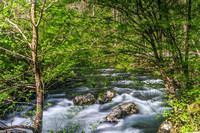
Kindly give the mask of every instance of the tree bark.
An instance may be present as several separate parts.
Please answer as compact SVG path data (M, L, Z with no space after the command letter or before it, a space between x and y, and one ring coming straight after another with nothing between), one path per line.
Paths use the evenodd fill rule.
M34 66L35 80L36 88L37 100L36 113L34 125L33 127L34 127L36 132L39 133L42 131L42 125L43 109L44 100L43 96L44 98L44 93L45 93L42 87L41 83L40 70L38 62L37 51L38 40L37 31L37 27L36 27L32 29L36 31L35 34L32 35L36 37L34 38L33 39L32 45L34 49L32 49L32 57Z

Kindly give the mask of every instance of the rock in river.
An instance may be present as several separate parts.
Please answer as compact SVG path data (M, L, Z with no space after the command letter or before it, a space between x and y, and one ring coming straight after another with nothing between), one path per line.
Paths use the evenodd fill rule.
M106 116L105 121L110 122L118 122L123 118L128 115L129 115L133 114L138 113L138 108L136 104L132 102L126 102L128 103L124 103L120 105L113 109L113 110L110 114Z
M76 96L73 100L74 104L77 105L88 105L96 103L96 99L95 99L94 95L93 95L90 93L88 93L88 94Z
M107 102L112 100L112 99L115 95L115 93L110 91L105 91L107 92L101 93L99 94L97 99L101 105L102 104L103 104Z

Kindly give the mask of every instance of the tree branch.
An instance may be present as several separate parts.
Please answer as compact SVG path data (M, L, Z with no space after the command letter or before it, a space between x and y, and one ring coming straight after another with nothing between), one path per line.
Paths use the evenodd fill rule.
M9 102L13 102L17 104L22 104L25 105L23 104L30 105L36 106L36 104L28 102L17 102L11 101Z
M71 52L83 50L87 50L97 48L106 48L102 46L103 47L99 46L99 47L87 48L83 48L70 50L60 51L54 51L50 53L44 54L39 55L38 57L44 56L45 55L49 55L54 53L63 54L61 53Z
M30 48L31 46L31 45L29 41L28 40L28 39L22 31L18 26L19 25L17 25L8 19L7 18L7 22L8 22L16 28L27 42Z
M200 53L198 49L194 40L192 38L192 42L195 47L196 50L198 55L200 56Z
M14 125L16 126L11 126L1 127L0 125L0 130L4 130L9 129L18 128L29 129L33 131L34 131L34 128L32 126L18 125Z
M37 27L40 23L43 15L44 8L46 1L47 0L44 0L44 1L41 8L40 12L40 16L36 25Z
M55 1L52 1L49 5L45 7L43 11L47 10Z
M2 47L0 47L0 49L6 51L10 53L15 54L19 56L28 60L31 60L32 62L32 59L23 55L20 54L12 51L4 48Z

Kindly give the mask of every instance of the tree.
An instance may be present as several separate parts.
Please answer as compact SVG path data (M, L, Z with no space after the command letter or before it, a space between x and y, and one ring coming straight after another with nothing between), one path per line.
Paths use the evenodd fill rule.
M184 74L184 82L192 82L188 80L190 80L188 70L189 72L189 48L191 17L191 1L186 2L176 1L168 1L154 0L150 1L140 0L127 1L125 2L112 0L108 1L100 0L96 2L103 6L107 6L115 9L122 13L121 14L124 20L119 27L120 33L115 37L126 43L125 47L118 51L125 54L130 54L145 60L149 61L149 64L152 64L158 68L160 74L164 80L167 89L169 93L175 95L175 88L188 88L185 83L181 82L178 78L178 74L182 78L181 74ZM182 47L186 47L183 50ZM120 34L125 33L127 34ZM173 76L176 75L176 77Z
M37 2L38 2L37 0L33 0L31 4L31 10L30 15L31 15L32 33L32 41L30 41L26 35L23 32L18 25L13 22L8 18L4 18L5 20L15 28L16 28L19 33L23 38L31 50L31 52L32 58L26 58L32 61L34 68L35 81L35 85L37 97L36 114L35 118L34 125L33 127L35 132L41 132L42 130L42 121L43 111L44 97L45 91L42 87L40 71L40 68L38 60L38 38L39 40L38 32L38 28L42 19L43 13L44 7L45 9L46 0L44 0L40 10L39 18L36 12ZM15 126L17 127L28 128L33 130L30 126ZM10 50L5 49L1 47L1 49L6 51L11 52ZM19 54L17 54L24 58L26 57L25 56ZM5 3L5 7L6 5L8 3ZM15 4L17 3L13 3L11 4ZM8 128L7 126L6 128Z
M90 64L91 58L95 52L97 58L98 55L96 44L104 35L98 32L105 32L106 29L102 29L104 21L94 24L93 21L86 15L91 11L86 11L87 7L81 8L82 11L74 9L74 5L79 6L79 3L60 1L39 1L25 2L20 0L16 1L5 2L1 9L2 12L0 20L1 24L0 28L1 36L0 45L1 69L1 85L0 87L1 97L0 101L3 108L7 107L5 111L15 108L19 104L33 104L29 102L29 99L35 92L37 97L36 110L35 118L33 127L29 126L17 125L16 126L1 128L5 129L17 127L22 128L27 128L38 132L42 132L42 120L44 97L46 85L50 86L49 84L52 80L65 78L69 75L70 67L77 64ZM28 102L24 102L25 99ZM101 26L98 24L102 23Z
M174 108L174 118L179 125L184 125L185 128L190 127L190 131L194 130L198 131L198 125L196 119L200 115L196 115L193 117L189 116L187 111L188 106L196 102L199 103L200 98L200 94L197 90L199 89L199 72L198 61L199 56L198 52L199 50L197 45L199 37L198 38L197 22L199 14L197 10L198 1L184 0L169 0L165 1L161 0L150 0L152 1L142 0L121 1L113 0L97 0L97 4L98 4L104 7L114 8L119 11L122 16L123 21L118 25L119 34L115 38L122 41L120 42L123 47L119 48L118 53L121 53L133 56L145 64L140 66L147 67L144 65L149 65L152 71L163 79L171 101L170 105ZM197 51L197 55L193 54ZM179 116L178 120L175 116Z

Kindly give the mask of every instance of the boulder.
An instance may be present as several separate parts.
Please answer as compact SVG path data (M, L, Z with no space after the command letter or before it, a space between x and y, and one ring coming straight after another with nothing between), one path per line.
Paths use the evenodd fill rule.
M138 108L136 104L132 102L126 102L128 103L124 103L120 105L113 109L113 110L110 114L106 116L105 121L110 122L118 122L123 118L126 116L133 114L138 113Z
M172 123L171 121L165 120L160 126L158 132L156 133L170 133L172 128L173 128Z
M193 116L197 114L200 114L200 103L196 102L193 103L189 105L187 110L188 114L191 114L189 115Z
M99 94L97 100L100 104L103 104L107 102L112 100L112 99L115 95L115 93L110 91L105 91L107 92L101 93Z
M95 99L94 95L93 95L90 93L88 93L88 94L76 96L73 100L74 104L77 105L88 105L96 103L96 99Z
M172 118L174 117L170 117L168 118L164 121L162 123L159 128L158 132L156 133L178 133L182 132L180 130L184 128L184 125L181 123L177 123L175 119ZM189 117L193 117L200 113L200 103L195 102L193 103L189 105L188 104L187 113L191 116ZM181 120L184 121L184 120L185 119ZM195 130L194 133L196 133Z
M162 123L159 128L157 133L180 133L180 129L184 127L181 126L184 126L180 123L176 123L175 121L176 120L170 117L168 118L164 121Z

